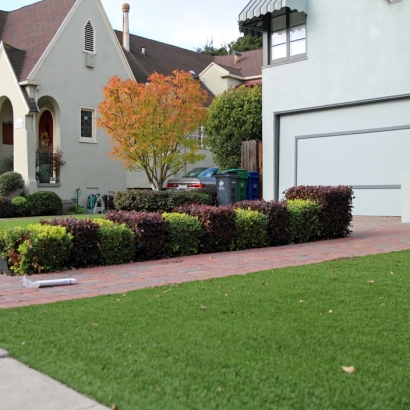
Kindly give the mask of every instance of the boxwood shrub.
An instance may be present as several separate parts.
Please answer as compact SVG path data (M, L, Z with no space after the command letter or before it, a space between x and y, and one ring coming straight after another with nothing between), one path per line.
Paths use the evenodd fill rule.
M265 215L257 211L246 209L237 208L235 211L236 213L236 249L241 250L253 248L258 248L266 246L267 242L267 228L269 220Z
M0 218L6 218L13 217L14 213L14 209L12 203L12 202L9 198L2 196L0 196Z
M116 210L144 212L169 212L174 208L178 207L184 204L195 204L193 203L212 205L214 204L214 198L208 191L204 190L173 191L169 190L157 191L147 190L129 190L117 192L114 197L114 205Z
M289 223L290 241L294 243L300 243L307 242L311 240L319 239L321 226L319 217L320 211L320 206L315 201L295 199L287 201L287 206L289 213Z
M14 215L18 217L24 217L30 215L31 211L29 203L26 197L20 196L16 197L12 200L12 202Z
M135 239L136 252L135 253L135 260L140 261L156 259L166 256L167 226L162 216L159 212L155 213L128 211L112 211L106 214L107 219L119 224L125 224L133 232Z
M290 239L289 232L289 213L285 201L275 201L253 200L246 200L233 204L233 208L249 209L260 212L268 218L269 222L267 227L268 243L269 246L276 246L288 244Z
M38 191L29 196L29 204L33 215L38 215L42 216L51 215L61 215L62 211L62 202L60 198L56 193L49 191Z
M134 260L135 252L135 241L133 232L123 224L116 224L110 220L98 219L98 223L100 227L98 231L99 237L99 245L100 247L98 256L99 264L102 265L112 265L123 264L131 262Z
M24 180L21 174L18 173L13 171L9 171L4 173L0 175L0 194L4 195L8 195L19 189L22 189L24 186Z
M290 188L284 192L285 198L289 200L298 199L308 199L319 203L320 209L321 237L324 239L330 239L348 236L351 233L350 226L352 220L353 196L353 191L351 186L341 186L336 187L328 186L299 186Z
M7 260L11 271L18 274L49 272L55 271L66 268L72 244L72 237L63 227L37 224L33 224L26 229L17 229L4 231L3 240L7 249Z
M73 238L73 246L70 253L68 262L71 267L77 268L94 266L98 264L100 248L99 239L100 241L99 232L100 226L94 221L89 219L81 220L73 218L66 218L62 219L53 219L50 221L39 221L43 224L48 224L54 226L60 226L65 228L67 232L71 234Z
M229 251L233 249L235 245L236 231L235 219L236 215L234 209L229 206L222 206L216 207L204 205L183 205L174 211L181 213L186 213L189 215L196 216L201 223L204 229L204 235L201 244L201 252L204 253L220 252Z
M168 235L167 238L167 243L168 251L170 256L177 256L182 255L186 256L196 254L199 252L200 241L203 235L203 228L197 217L188 215L183 213L164 213L163 216L166 222Z

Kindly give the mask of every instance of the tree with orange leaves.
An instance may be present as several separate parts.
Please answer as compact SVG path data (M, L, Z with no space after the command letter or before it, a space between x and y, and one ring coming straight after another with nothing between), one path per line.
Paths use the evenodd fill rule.
M123 81L117 76L112 77L103 89L104 101L99 105L100 117L97 121L98 126L104 129L111 139L112 149L110 153L113 158L122 162L125 168L131 171L144 171L153 190L160 190L168 177L174 175L184 168L187 163L194 163L203 159L204 155L197 152L199 148L197 142L189 137L204 121L206 114L206 110L204 106L207 96L205 91L201 87L199 81L193 79L190 73L175 70L171 75L167 76L155 73L150 76L148 84L138 83L130 79Z

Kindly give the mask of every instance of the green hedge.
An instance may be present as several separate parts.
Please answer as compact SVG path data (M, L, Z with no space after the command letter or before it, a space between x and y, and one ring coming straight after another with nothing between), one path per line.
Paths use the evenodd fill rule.
M14 214L17 217L24 217L30 215L31 211L29 203L27 199L28 198L26 198L22 196L18 196L13 199L12 202Z
M114 265L128 263L134 261L135 252L134 233L123 224L116 224L111 221L102 219L97 221L100 226L99 233L99 242L100 246L99 257L99 261L101 265Z
M240 250L264 247L268 243L267 229L269 222L269 218L259 212L248 209L241 209L239 208L235 210L236 214L236 234L235 249Z
M345 186L341 185L337 187L327 186L299 186L290 188L284 192L286 200L300 199L316 201L320 206L321 239L331 239L348 236L351 233L350 226L352 220L353 196L353 191L351 186Z
M5 249L6 257L12 272L20 274L48 272L56 271L66 268L72 245L72 235L66 232L65 228L57 226L34 224L25 229L17 229L4 231L2 235L2 242Z
M169 212L182 205L197 204L214 205L215 201L214 196L207 190L172 191L170 190L157 191L147 190L128 190L126 191L118 191L114 196L114 205L116 210L126 211L149 212L155 212L159 211L164 212Z
M321 231L320 216L320 206L315 202L308 200L295 199L297 200L290 200L287 202L287 206L289 213L289 223L290 243L301 243L319 239Z
M62 202L60 197L56 193L49 191L39 191L29 196L29 205L31 209L33 215L45 216L48 215L61 215L62 211Z
M186 214L172 213L164 213L163 216L167 225L167 244L169 249L168 251L170 256L179 256L183 255L186 256L196 254L198 253L201 239L203 235L203 228L197 217L191 216Z

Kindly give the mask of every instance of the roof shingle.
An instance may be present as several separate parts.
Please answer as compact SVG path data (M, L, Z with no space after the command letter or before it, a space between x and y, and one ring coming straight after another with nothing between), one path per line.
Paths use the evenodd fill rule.
M21 67L13 67L18 75L19 81L26 80L34 67L48 46L76 1L76 0L43 0L13 11L8 12L0 11L0 40L10 45L15 49L25 51L25 57ZM17 61L21 64L21 59Z

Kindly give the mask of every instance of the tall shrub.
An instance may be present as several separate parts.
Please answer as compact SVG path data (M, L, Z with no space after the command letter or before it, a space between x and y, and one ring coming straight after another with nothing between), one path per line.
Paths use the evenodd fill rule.
M320 230L321 226L319 218L320 208L317 203L309 200L303 200L297 199L287 201L287 206L289 213L289 223L290 241L296 243L302 243L317 239L320 237Z
M250 209L254 211L257 211L263 214L268 218L269 222L267 227L268 245L273 246L285 245L289 243L289 213L285 201L275 201L253 200L247 200L245 201L237 202L232 206L236 209L240 208L243 209Z
M235 217L236 215L232 207L226 206L215 207L204 205L187 205L176 209L175 211L198 217L204 229L204 234L201 245L202 253L220 252L232 250L235 246L236 230Z
M289 200L298 199L306 199L316 201L320 206L321 237L324 239L330 239L348 236L351 232L350 227L352 219L353 199L353 190L351 186L341 186L336 187L328 186L299 186L290 188L284 192L285 198Z
M254 248L258 248L266 246L267 242L267 228L269 221L265 215L259 212L248 209L241 209L239 208L235 210L236 214L236 249L240 250Z
M125 224L133 232L135 239L136 252L135 253L135 260L139 261L157 259L165 256L166 252L167 228L164 219L160 213L137 212L133 211L113 211L108 213L106 217L107 219L119 224Z
M199 252L200 241L203 235L203 228L197 217L178 213L164 213L163 216L167 224L168 240L168 247L170 256L175 256L182 255L184 256L196 254Z
M134 261L135 251L135 239L132 231L123 224L116 224L109 220L101 219L97 221L100 226L98 233L99 235L99 244L100 248L99 253L99 263L102 265L114 265L128 263Z
M18 274L29 273L51 272L62 269L66 267L72 245L72 236L62 227L37 224L28 226L27 230L16 230L6 231L4 240L8 249L7 253L9 266L11 271Z
M73 238L72 240L73 244L68 261L69 265L76 268L93 266L97 265L100 250L99 239L99 224L90 219L80 220L73 218L65 218L63 219L53 219L50 221L41 221L42 224L46 224L54 226L60 226L65 228L67 232L71 234Z

